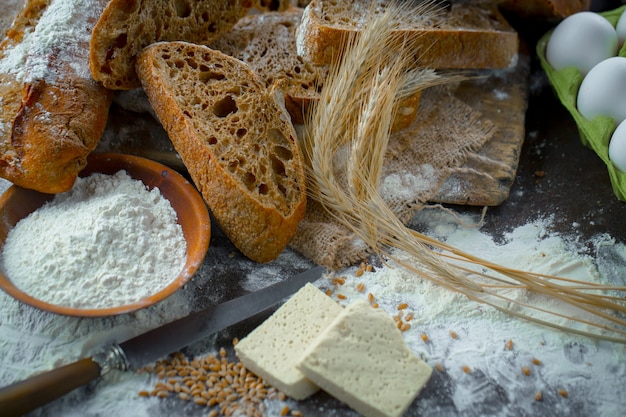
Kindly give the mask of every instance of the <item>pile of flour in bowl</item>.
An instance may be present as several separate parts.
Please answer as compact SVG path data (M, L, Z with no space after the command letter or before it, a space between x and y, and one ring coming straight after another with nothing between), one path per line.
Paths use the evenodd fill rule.
M56 195L52 200L20 221L9 233L2 254L3 268L15 286L31 296L47 303L81 309L97 309L110 308L134 303L163 289L179 275L186 263L186 243L174 209L156 187L149 191L141 181L133 179L123 170L113 175L97 174L78 179L70 191Z

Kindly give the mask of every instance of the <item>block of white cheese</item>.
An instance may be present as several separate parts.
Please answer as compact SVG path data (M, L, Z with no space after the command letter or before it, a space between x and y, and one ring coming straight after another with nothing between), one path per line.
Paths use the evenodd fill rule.
M400 417L415 399L432 374L432 368L413 353L408 347L394 320L384 310L372 308L369 303L363 300L357 300L346 307L303 354L299 367L306 376L324 390L366 417Z
M235 351L239 359L246 368L258 375L290 397L296 399L303 399L318 391L319 387L306 378L296 366L304 351L323 330L334 320L343 309L340 305L312 284L307 284L279 308L264 322L236 344Z

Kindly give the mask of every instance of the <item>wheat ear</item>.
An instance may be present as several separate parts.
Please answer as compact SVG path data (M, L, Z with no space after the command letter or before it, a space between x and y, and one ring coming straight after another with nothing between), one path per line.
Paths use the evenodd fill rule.
M312 107L306 123L302 146L307 166L309 196L319 202L334 218L361 238L383 259L393 259L404 268L449 290L462 293L470 299L516 316L544 325L582 335L626 344L626 320L619 317L626 312L624 297L606 295L606 291L621 292L626 288L586 283L507 268L464 252L408 228L398 219L379 195L378 190L391 125L398 97L455 79L439 76L432 71L415 67L411 40L404 38L393 28L404 14L413 13L405 3L392 3L382 12L373 13L358 34L346 38L343 53L325 81L320 100ZM503 289L537 293L586 313L591 319L570 316L540 306L522 302L507 295ZM401 250L411 256L412 263L395 258L390 248ZM549 317L568 318L567 325L554 324ZM470 265L479 265L490 272L475 272ZM595 330L580 330L576 325L587 325ZM434 13L422 4L420 13Z

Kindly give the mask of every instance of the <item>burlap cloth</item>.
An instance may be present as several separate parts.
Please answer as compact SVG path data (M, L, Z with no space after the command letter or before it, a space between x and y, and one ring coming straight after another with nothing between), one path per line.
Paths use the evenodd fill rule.
M384 171L381 178L379 193L398 218L405 224L436 192L454 168L462 165L470 152L475 152L494 136L495 128L493 124L454 95L454 86L428 88L423 92L418 114L411 126L393 135L388 146ZM321 204L309 197L306 215L290 244L291 248L318 264L334 270L359 263L374 252L350 230L336 221Z

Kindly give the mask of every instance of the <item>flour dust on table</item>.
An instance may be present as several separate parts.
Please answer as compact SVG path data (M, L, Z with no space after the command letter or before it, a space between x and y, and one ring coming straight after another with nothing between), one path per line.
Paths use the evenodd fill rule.
M334 299L345 305L357 299L365 299L391 314L399 323L408 346L435 369L431 379L406 413L406 417L451 417L540 415L544 417L613 417L626 408L626 347L568 334L512 317L418 278L393 263L384 265L372 260L369 267L354 266L322 278L314 283L318 288L329 291ZM297 253L287 249L274 263L259 266L248 260L238 258L231 246L216 242L213 253L185 287L160 303L135 313L106 318L86 319L59 316L39 311L0 293L0 387L39 372L85 357L112 340L123 341L150 328L188 314L204 292L211 290L210 304L229 297L222 280L230 280L247 292L265 287L294 268L302 270L308 265ZM590 249L580 242L575 232L566 236L553 232L550 218L539 219L514 229L496 241L480 229L461 226L452 215L440 210L424 210L416 215L411 224L428 234L483 258L521 269L604 283L626 271L626 246L609 235L596 236ZM113 415L162 417L174 415L206 417L208 409L171 396L166 399L138 396L141 390L151 391L159 380L154 374L113 371L101 379L35 412L32 416L107 417ZM278 416L285 407L302 411L304 416L357 417L356 413L324 393L320 392L304 401L265 399L265 416ZM208 338L205 342L186 352L201 356L217 353L220 339ZM230 328L220 340L246 336ZM462 217L466 224L477 223L477 217ZM533 297L520 292L520 297Z
M395 317L409 346L435 368L433 377L408 415L431 416L532 415L553 416L618 416L626 406L626 346L594 340L562 332L505 314L493 308L471 301L462 294L446 290L414 275L391 261L388 265L375 267L375 272L363 272L363 267L347 269L325 284L338 302L346 305L355 299L366 298ZM592 240L594 256L573 236L563 236L551 231L550 218L539 219L519 227L504 235L502 242L498 243L478 229L460 226L457 218L443 211L430 210L418 213L412 221L427 229L426 233L462 250L498 264L543 274L616 285L624 285L610 280L622 276L626 269L626 246L606 234ZM524 302L546 303L541 296L522 291L510 295ZM546 308L570 315L575 313L555 304ZM463 223L474 224L480 219L462 217ZM404 261L411 262L401 252L392 254Z

